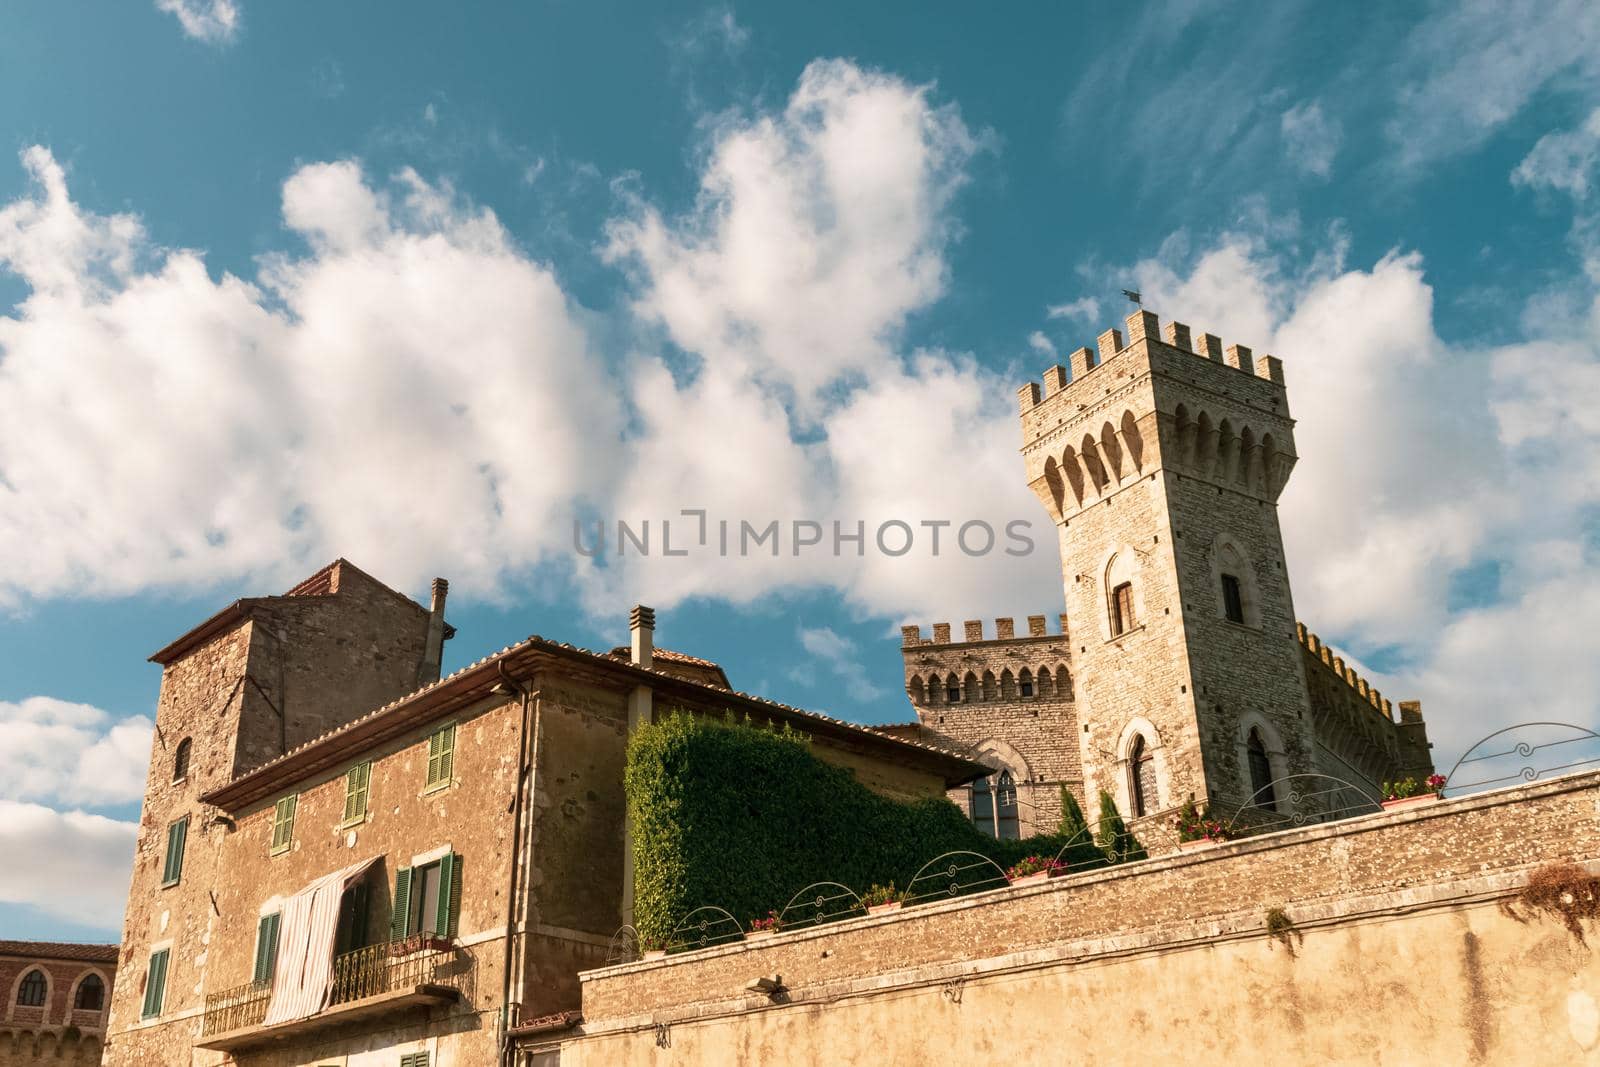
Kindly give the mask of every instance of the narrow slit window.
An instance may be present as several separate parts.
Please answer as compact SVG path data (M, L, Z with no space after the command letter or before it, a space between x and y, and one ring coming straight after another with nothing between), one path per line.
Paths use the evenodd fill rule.
M1226 618L1235 623L1243 624L1245 620L1240 581L1236 575L1224 573L1221 577L1224 609Z

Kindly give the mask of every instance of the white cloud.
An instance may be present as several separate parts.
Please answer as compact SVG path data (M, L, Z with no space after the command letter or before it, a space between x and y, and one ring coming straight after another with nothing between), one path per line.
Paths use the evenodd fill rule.
M1572 130L1555 132L1543 136L1512 173L1513 184L1534 188L1545 188L1563 191L1580 201L1586 199L1592 176L1600 164L1600 108L1596 108L1582 125Z
M141 715L116 720L108 713L92 706L36 696L16 702L0 701L0 729L7 741L0 753L0 799L36 800L91 807L138 801L143 795L150 752L152 720Z
M45 148L23 153L36 190L0 210L0 262L31 289L14 314L0 322L0 558L28 561L0 575L0 602L24 596L125 593L149 586L195 586L223 579L278 584L335 555L350 555L404 588L448 572L467 590L492 593L502 575L536 566L567 545L569 508L605 482L618 452L620 405L578 319L551 271L518 249L495 218L405 170L388 184L372 184L353 161L306 166L284 183L284 220L310 247L310 254L269 256L254 283L226 274L213 281L197 253L157 248L132 216L94 216L71 201L62 169Z
M779 556L635 559L591 574L591 602L597 607L620 602L624 592L666 603L693 595L749 602L782 588L835 587L857 610L886 615L943 613L968 604L975 610L1043 610L1038 591L1053 584L1052 537L1015 464L1015 384L962 357L936 352L904 353L895 341L906 318L942 295L954 226L949 203L982 139L967 129L954 109L933 104L930 90L842 62L812 63L781 113L726 120L713 130L697 205L687 216L669 220L645 202L613 226L609 256L631 269L641 313L688 354L687 367L648 357L629 375L638 428L632 463L615 496L628 519L676 516L681 508L706 508L711 518L753 522L815 520L824 526L825 545L795 557L786 536ZM1034 520L1039 551L1024 561L995 552L978 561L962 555L945 529L937 556L922 522L981 519L1001 530L1010 519ZM909 523L919 538L906 556L888 557L869 544L882 522ZM835 519L848 534L864 523L869 546L859 557L848 543L837 557L830 550Z
M1059 356L1055 346L1043 332L1036 330L1029 335L1028 342L1031 349L1037 354L1055 361Z
M1450 0L1416 26L1394 67L1401 80L1396 114L1386 129L1402 166L1415 167L1437 158L1464 153L1477 147L1548 87L1594 86L1600 79L1600 10L1589 0Z
M1093 297L1083 297L1072 301L1046 307L1046 318L1051 319L1071 319L1093 324L1099 321L1101 310L1100 301Z
M798 631L802 647L813 658L812 663L819 663L840 681L851 698L858 701L869 701L881 698L884 694L883 689L871 681L858 657L855 643L827 627L808 628L802 626ZM797 675L798 680L816 683L811 671L805 670Z
M235 0L155 0L157 9L175 15L186 35L210 44L227 44L236 38L240 23L239 9Z
M0 901L28 905L59 918L115 932L121 929L138 826L79 811L57 811L35 804L0 799L0 849L6 855L27 860L0 865Z
M638 285L637 313L662 325L674 343L698 356L712 373L746 378L790 392L808 414L828 387L893 360L892 339L909 314L941 296L948 276L943 252L953 223L946 209L979 142L950 107L933 107L927 89L841 61L817 61L808 66L782 114L726 119L715 131L696 206L685 218L668 220L646 203L612 225L608 256L630 268Z
M1299 103L1283 113L1280 122L1285 152L1290 162L1303 172L1322 178L1329 177L1333 160L1339 149L1342 138L1340 124L1326 115L1318 101Z

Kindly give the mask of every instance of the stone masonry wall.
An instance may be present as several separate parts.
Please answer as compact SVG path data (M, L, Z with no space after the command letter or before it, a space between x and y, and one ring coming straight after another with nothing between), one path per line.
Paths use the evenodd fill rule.
M320 876L375 856L380 863L366 875L369 888L368 943L387 939L395 871L441 851L454 851L462 857L462 898L458 931L468 963L464 1002L453 1012L463 1017L456 1029L479 1031L493 1026L500 1001L511 831L508 801L516 784L520 702L497 702L454 717L456 728L454 775L449 787L425 792L429 735L444 722L426 724L409 737L359 755L372 763L367 817L355 825L342 826L347 765L297 784L283 795L297 795L291 848L277 855L270 854L276 795L237 813L235 829L218 831L220 872L201 901L207 929L198 955L200 966L184 976L168 979L167 1008L161 1017L113 1036L107 1064L220 1064L226 1056L189 1047L199 1037L204 996L247 984L252 978L258 920ZM286 1039L270 1050L240 1052L239 1064L295 1063L298 1042ZM324 1062L333 1048L324 1034L302 1049L304 1062ZM361 1033L339 1048L387 1047Z
M1010 772L1018 788L1021 835L1054 831L1060 820L1060 786L1065 785L1082 800L1082 778L1069 638L1066 633L1046 634L1044 616L1032 616L1028 634L1016 637L1013 619L995 619L996 637L985 639L981 621L967 621L960 640L951 643L948 624L935 624L933 640L923 640L919 626L902 627L906 690L929 740L972 750L979 757ZM961 788L949 792L950 799L970 815L971 789ZM950 678L956 679L961 699L950 703L947 690ZM1021 694L1022 678L1031 680L1033 695Z
M1062 1005L1093 1005L1129 1026L1073 1028L1073 1053L1097 1063L1143 1063L1157 1051L1190 1060L1225 1054L1251 1062L1369 1063L1378 1048L1396 1063L1420 1057L1450 1063L1578 1063L1597 1050L1600 964L1552 919L1502 913L1493 902L1515 895L1532 867L1568 860L1600 870L1600 773L1585 774L1252 839L1031 885L584 974L584 1036L566 1042L561 1063L658 1064L657 1026L668 1028L674 1064L714 1063L733 1048L752 1063L777 1039L793 1061L924 1063L929 1056L974 1050L978 1032L990 1057L1030 1063L1065 1039L1056 1020ZM750 976L781 974L788 994L780 1006L745 991ZM1266 912L1281 908L1295 928L1274 941L1264 928Z

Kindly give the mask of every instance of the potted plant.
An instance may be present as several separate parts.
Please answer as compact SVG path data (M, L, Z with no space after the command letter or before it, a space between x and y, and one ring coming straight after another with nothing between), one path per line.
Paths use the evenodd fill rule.
M643 950L642 957L646 961L663 959L665 955L665 939L658 937L647 937L640 940L640 945Z
M775 910L769 910L767 917L750 920L745 936L745 940L756 940L771 937L782 929L782 921Z
M1384 799L1381 804L1385 809L1438 802L1441 798L1440 792L1446 781L1445 777L1434 773L1419 783L1413 776L1397 781L1383 783Z
M1025 885L1044 881L1058 873L1065 873L1064 865L1054 859L1035 855L1026 857L1008 870L1007 877L1011 885Z
M896 889L895 884L891 882L887 885L874 885L861 897L861 901L870 916L900 910L903 904L904 894Z
M1209 807L1205 813L1199 813L1192 798L1184 804L1173 823L1178 836L1178 847L1180 851L1190 851L1230 840L1234 835L1230 829L1221 822L1211 817Z

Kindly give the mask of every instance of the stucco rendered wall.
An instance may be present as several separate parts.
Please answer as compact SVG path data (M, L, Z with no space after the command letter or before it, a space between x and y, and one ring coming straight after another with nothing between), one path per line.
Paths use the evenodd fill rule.
M563 1045L560 1064L953 1063L970 1056L1016 1062L1146 1063L1165 1054L1178 1062L1583 1064L1600 1055L1600 964L1557 920L1503 910L1538 865L1572 860L1600 872L1600 775L1592 773L1255 838L1035 885L1014 887L770 938L584 974L584 1034ZM787 1003L775 1004L745 988L761 975L782 975ZM1265 929L1270 909L1282 909L1295 928L1279 940Z

